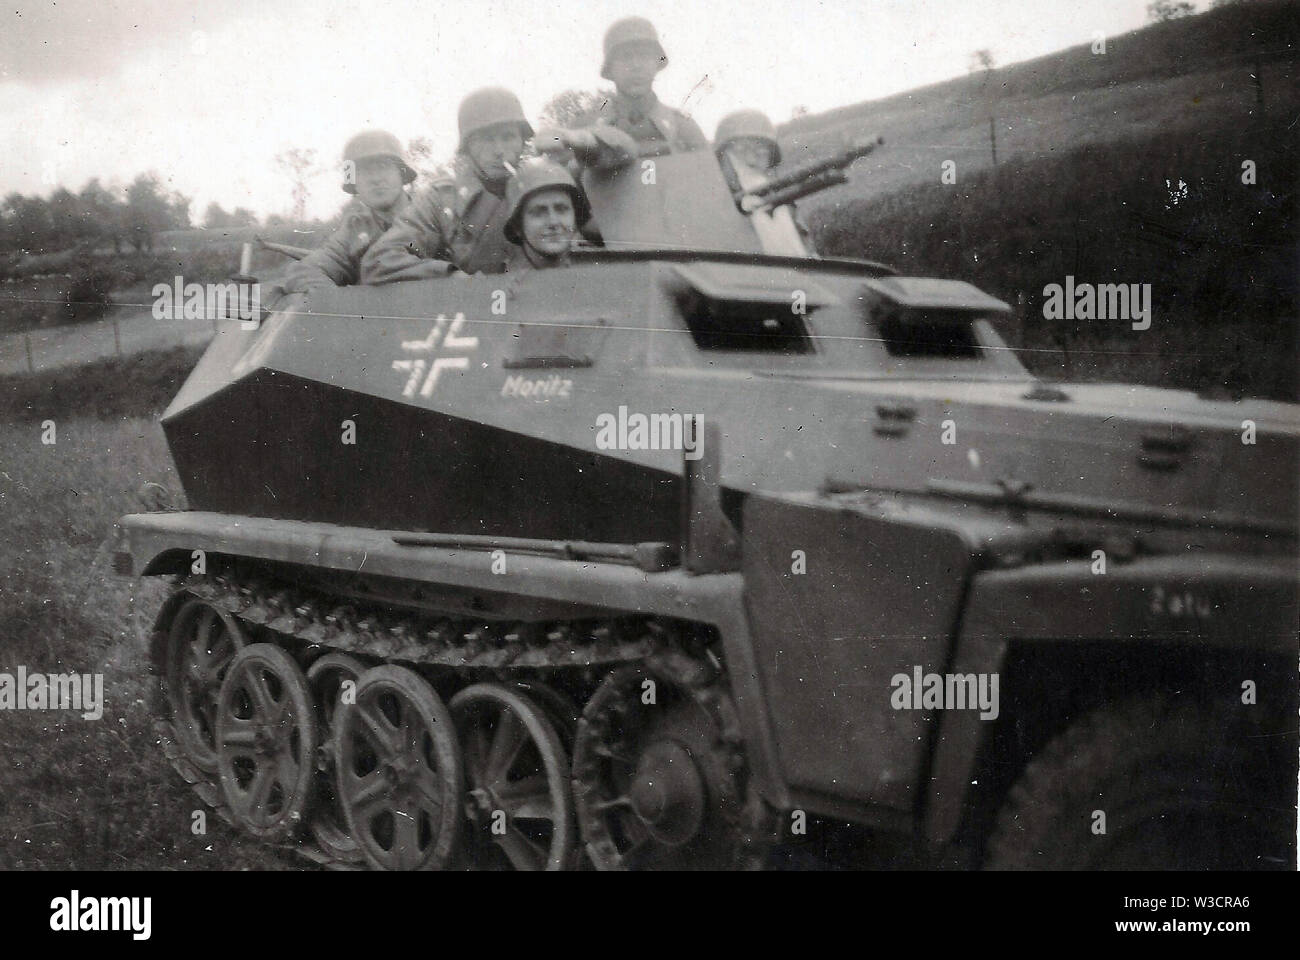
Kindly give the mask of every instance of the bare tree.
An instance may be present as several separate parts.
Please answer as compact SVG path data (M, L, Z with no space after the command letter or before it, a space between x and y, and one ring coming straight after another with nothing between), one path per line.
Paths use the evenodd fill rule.
M293 184L292 193L294 203L293 210L293 219L299 223L304 222L306 215L305 211L309 191L308 180L318 172L316 165L316 150L308 148L293 148L277 155L275 159L278 167L289 175Z
M973 72L977 70L985 70L985 80L987 81L995 67L995 57L989 48L982 48L972 53L970 60L969 71Z
M995 57L990 49L983 48L972 52L968 69L972 72L982 71L982 90L987 110L992 164L997 166L995 111L994 104L996 92L993 76L996 64Z
M451 165L451 161L439 161L434 158L434 152L432 144L428 137L419 136L408 141L406 151L408 161L418 174L422 182L426 183L444 174Z

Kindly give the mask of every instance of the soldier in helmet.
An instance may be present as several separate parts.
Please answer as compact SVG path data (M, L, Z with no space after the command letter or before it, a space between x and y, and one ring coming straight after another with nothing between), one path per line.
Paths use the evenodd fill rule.
M756 110L741 110L729 114L720 121L716 130L714 149L730 182L734 177L734 163L739 162L760 173L766 173L781 162L781 153L774 126L766 115Z
M506 186L533 131L516 96L504 88L482 88L466 96L458 109L460 176L457 181L454 206L447 208L442 201L447 191L430 190L420 194L395 224L368 252L362 263L362 283L381 283L446 275L455 267L467 272L498 271L511 252L502 232L506 213L502 202Z
M361 259L373 243L391 227L396 217L405 210L409 202L405 188L417 175L406 161L396 136L384 131L372 130L354 135L346 144L343 153L344 172L342 189L359 200L363 208L346 213L342 225L319 248L287 269L280 285L285 292L300 292L319 285L345 285L358 283Z
M433 171L429 185L429 189L436 194L444 207L454 209L458 192L458 183L455 175L448 167L440 166Z
M568 266L571 250L580 229L590 217L590 210L585 196L568 170L550 160L539 158L524 162L507 187L506 202L510 211L505 227L505 237L519 249L507 265L508 272Z
M725 116L716 128L714 148L725 179L733 193L740 191L742 185L736 170L739 165L754 173L766 176L781 163L781 152L774 125L766 115L756 110L739 110ZM808 229L797 209L792 202L789 206L801 239L811 253L813 249Z
M600 76L615 83L617 94L595 119L625 132L638 143L641 157L708 148L708 141L696 123L684 114L660 102L653 90L655 75L666 66L668 61L654 26L645 18L629 17L615 22L606 32L603 44L605 54Z
M362 264L362 283L381 283L446 275L454 267L467 273L500 272L516 252L503 233L509 210L503 199L507 183L517 169L525 144L534 132L516 96L502 88L486 88L471 93L461 103L458 115L460 139L458 154L460 172L451 206L446 205L447 191L434 189L420 195L382 238L369 250ZM630 139L614 130L593 132L557 130L547 136L557 145L572 149L580 162L598 166L611 166L631 159L636 149Z

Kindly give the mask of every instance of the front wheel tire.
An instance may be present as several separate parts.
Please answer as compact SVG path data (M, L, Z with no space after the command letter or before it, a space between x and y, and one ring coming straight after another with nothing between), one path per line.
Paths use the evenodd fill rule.
M1271 739L1234 714L1153 697L1101 708L1073 724L1048 744L1026 766L1004 802L986 850L984 869L1115 870L1144 869L1197 870L1283 869L1295 864L1288 828L1296 812L1278 788L1284 770L1260 747Z

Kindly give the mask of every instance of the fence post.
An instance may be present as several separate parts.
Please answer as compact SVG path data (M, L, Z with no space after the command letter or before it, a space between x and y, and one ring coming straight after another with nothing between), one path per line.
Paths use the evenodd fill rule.
M26 349L26 355L30 374L35 372L29 333L24 332L24 341Z
M118 318L115 315L112 320L113 324L115 347L115 353L119 358L122 354L120 342L120 338Z

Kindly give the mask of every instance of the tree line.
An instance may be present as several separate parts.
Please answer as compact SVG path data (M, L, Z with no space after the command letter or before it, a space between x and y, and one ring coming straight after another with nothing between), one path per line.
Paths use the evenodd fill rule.
M129 246L140 252L151 251L155 235L164 230L190 227L190 199L178 193L165 191L158 175L151 172L138 175L126 188L118 190L105 187L98 178L93 178L76 194L64 187L56 188L48 198L15 192L8 194L0 205L0 252L50 253L80 246L95 248L110 244L117 254Z
M193 228L190 212L191 199L179 193L166 191L158 174L151 172L138 175L126 188L105 188L98 177L90 179L78 193L59 186L47 197L11 192L0 203L0 254L46 254L77 248L97 249L110 246L117 255L130 248L138 252L152 252L154 239L161 231ZM258 226L258 216L242 206L229 213L217 202L208 205L202 221L203 228L214 229Z

